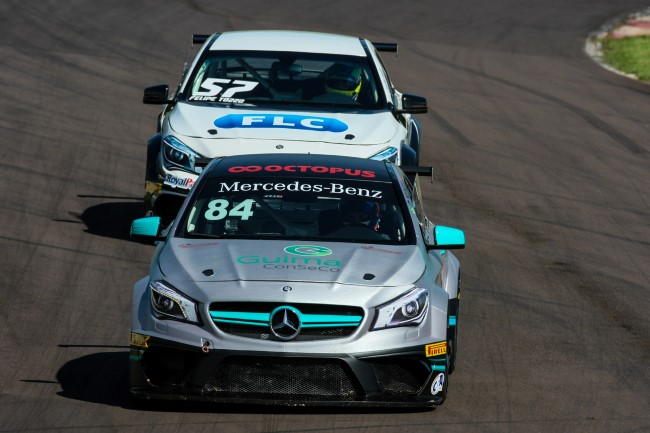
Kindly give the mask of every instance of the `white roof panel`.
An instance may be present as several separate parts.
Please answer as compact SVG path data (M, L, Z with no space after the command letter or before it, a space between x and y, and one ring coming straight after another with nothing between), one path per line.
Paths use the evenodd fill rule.
M366 57L366 54L358 38L350 36L314 32L279 30L251 30L249 31L235 31L222 33L211 46L209 50L228 50L237 51L242 50L265 51L279 51L336 54Z

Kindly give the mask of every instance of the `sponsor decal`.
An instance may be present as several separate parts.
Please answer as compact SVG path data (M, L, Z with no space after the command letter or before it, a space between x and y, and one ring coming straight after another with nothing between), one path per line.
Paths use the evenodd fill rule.
M210 243L190 244L179 244L178 247L183 248L200 248L205 247L214 246L219 244L219 242L210 242Z
M283 192L287 191L292 192L312 192L316 193L327 192L331 194L339 194L352 195L371 198L383 198L383 194L381 190L376 190L364 188L351 187L336 183L331 183L328 185L305 183L297 181L287 183L283 182L273 182L245 183L237 181L230 183L221 182L219 191L220 193L237 192Z
M272 257L251 255L249 256L241 256L236 258L236 263L247 265L261 265L263 269L272 270L299 270L316 271L339 272L341 265L340 260L329 259L325 260L318 257L311 256L303 257L292 257L287 255Z
M437 356L446 354L447 352L447 345L446 341L442 341L444 342L433 343L435 344L430 344L425 346L426 356L429 357Z
M174 188L190 189L193 187L195 180L194 178L181 178L174 175L170 173L165 178L164 184L169 185Z
M444 386L445 374L443 373L439 373L436 377L432 384L431 389L432 396L433 395L435 395L442 391L443 391Z
M293 246L284 247L284 251L290 254L301 256L311 256L309 257L318 256L326 256L332 254L332 250L326 247L311 245L293 245Z
M244 103L245 99L234 97L237 93L251 92L258 84L257 82L242 80L235 80L219 78L208 78L202 82L199 90L189 97L189 101L215 102L238 103Z
M265 171L266 172L277 172L300 173L331 174L344 174L352 177L375 178L375 172L370 170L362 170L349 168L333 167L320 166L300 165L269 165L265 166L255 165L249 166L235 166L228 168L228 172L233 173L253 173Z
M131 336L130 345L133 346L143 348L148 348L148 341L150 338L150 336L134 333L132 331Z
M398 251L393 251L385 249L378 248L371 246L363 246L360 248L367 250L371 250L373 251L385 253L399 255L403 253Z
M280 128L331 132L338 133L348 130L348 125L338 119L325 117L300 115L261 113L259 114L231 114L218 118L214 121L214 125L219 128L231 129L234 128Z

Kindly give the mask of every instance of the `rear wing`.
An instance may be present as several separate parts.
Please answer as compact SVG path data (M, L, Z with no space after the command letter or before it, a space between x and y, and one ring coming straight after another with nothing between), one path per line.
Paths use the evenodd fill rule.
M431 183L433 183L433 166L400 166L400 168L411 182L414 183L417 176L427 176L431 178Z
M199 167L204 168L215 158L210 158L202 157L200 158L196 158L194 162L195 167Z
M398 48L398 44L396 43L388 43L376 42L372 42L373 46L375 47L377 51L388 52L394 52L397 56Z
M192 37L192 43L193 45L197 44L199 45L205 43L207 40L211 35L201 34L194 34Z
M375 47L377 51L390 52L398 53L398 44L396 43L372 42L373 46ZM192 37L192 45L199 45L205 43L211 35L203 34L194 34Z

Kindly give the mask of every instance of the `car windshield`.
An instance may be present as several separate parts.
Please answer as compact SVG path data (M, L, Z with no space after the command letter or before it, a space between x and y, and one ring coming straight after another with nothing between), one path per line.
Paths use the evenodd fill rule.
M327 54L277 52L233 51L207 51L202 60L196 67L185 90L179 96L182 100L200 103L241 104L255 105L270 104L322 106L367 110L381 109L380 97L376 78L365 57L347 56Z
M410 244L413 231L407 229L403 211L390 182L342 179L267 177L261 179L252 177L221 177L209 179L203 184L181 219L179 236L191 238L293 239L394 244Z

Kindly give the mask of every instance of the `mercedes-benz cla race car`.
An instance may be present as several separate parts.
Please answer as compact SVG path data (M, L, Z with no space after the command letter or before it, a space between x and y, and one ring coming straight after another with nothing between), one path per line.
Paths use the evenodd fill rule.
M194 184L201 169L195 159L244 154L275 153L309 153L342 155L391 161L400 165L414 166L419 164L420 126L413 114L427 112L426 98L400 93L393 85L377 51L398 51L395 43L375 43L357 37L310 32L286 31L236 31L206 35L194 35L193 42L200 46L191 65L184 70L178 88L171 94L167 83L145 88L143 99L144 104L164 104L158 119L157 133L148 140L145 188L145 204L149 213L163 216L176 213L184 197Z
M450 250L465 247L464 231L435 224L424 215L417 176L412 183L400 168L391 162L336 156L267 154L225 157L212 160L200 176L172 225L163 229L158 215L133 221L131 236L158 240L148 275L134 285L130 350L130 394L136 399L174 399L253 404L432 407L443 404L456 359L460 262Z

